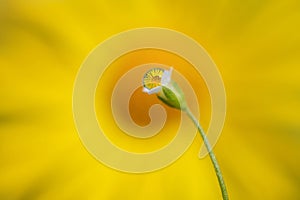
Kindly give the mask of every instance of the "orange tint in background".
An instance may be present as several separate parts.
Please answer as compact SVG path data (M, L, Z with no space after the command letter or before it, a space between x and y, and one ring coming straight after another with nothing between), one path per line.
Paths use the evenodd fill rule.
M179 110L173 109L165 105L157 98L155 94L149 95L143 92L141 87L134 92L130 100L129 107L130 114L132 118L137 125L144 126L150 123L149 112L150 107L155 104L160 104L166 109L167 115L167 120L165 125L161 132L152 138L146 139L138 139L127 135L120 130L114 121L111 108L111 97L117 81L131 69L140 65L150 63L159 63L171 67L171 66L185 77L190 83L197 97L200 111L201 121L204 127L207 128L210 120L210 97L206 86L201 76L194 68L191 64L179 56L166 51L155 49L144 49L130 52L120 57L111 64L106 70L99 81L95 102L97 112L98 120L104 132L116 145L129 151L138 152L144 152L157 150L170 142L177 132L180 122L181 115ZM142 75L139 82L142 86ZM154 67L158 67L154 64L148 64ZM190 97L186 96L188 104ZM117 100L122 104L123 99Z
M192 0L183 1L159 0L144 1L136 0L121 1L71 0L27 0L0 0L0 199L7 200L32 199L51 200L56 199L60 200L79 199L100 200L131 199L162 200L185 199L189 200L208 199L221 199L219 188L209 157L199 160L197 156L202 142L198 134L189 150L177 161L168 167L153 173L137 175L118 172L103 165L93 158L83 146L75 128L72 112L72 95L75 77L82 63L90 51L103 41L113 35L129 29L144 27L161 27L173 29L192 37L206 49L217 65L224 81L227 98L227 111L224 129L214 149L219 162L232 200L291 200L300 199L300 124L300 67L300 4L299 0L253 0L249 1L221 0L210 1ZM139 60L124 56L123 61L118 64L123 71L116 72L117 67L109 67L117 76L104 75L103 84L111 89L118 78L130 68L142 61L152 60L152 55ZM190 69L186 72L173 62L176 58L159 60L161 56L157 53L154 61L172 65L194 83L194 74ZM201 90L194 84L202 110L207 100L204 86L200 84ZM162 134L164 142L156 144L152 143L148 150L138 145L134 149L147 151L171 139L174 135ZM128 140L123 133L109 136L125 147L124 141ZM148 108L132 115L136 122L140 117L144 121ZM206 111L201 117L201 123L207 127L207 118ZM146 98L137 92L132 100ZM157 102L156 97L147 97L147 101ZM129 140L141 145L142 141ZM109 91L102 91L109 98ZM107 105L110 99L102 99ZM176 112L166 108L170 112Z

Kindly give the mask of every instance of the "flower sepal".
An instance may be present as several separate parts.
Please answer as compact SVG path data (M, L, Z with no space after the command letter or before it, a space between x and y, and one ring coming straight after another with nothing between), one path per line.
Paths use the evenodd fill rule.
M187 109L187 105L185 100L184 95L181 89L176 82L172 81L170 83L164 86L162 86L161 90L157 95L158 98L163 102L169 106L180 110L185 110Z

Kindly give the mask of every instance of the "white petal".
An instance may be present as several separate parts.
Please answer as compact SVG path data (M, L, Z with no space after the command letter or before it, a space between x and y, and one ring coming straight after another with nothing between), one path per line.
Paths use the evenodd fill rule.
M161 91L161 86L159 86L154 88L153 88L149 90L149 89L144 87L143 90L143 92L150 94L149 95L153 94L158 93Z
M173 69L171 66L170 70L165 70L162 76L161 83L163 85L168 85L169 84L171 80L171 77Z

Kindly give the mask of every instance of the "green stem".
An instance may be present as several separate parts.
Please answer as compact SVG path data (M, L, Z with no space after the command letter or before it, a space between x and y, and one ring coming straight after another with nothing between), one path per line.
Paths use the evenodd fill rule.
M212 148L207 138L203 129L197 120L189 109L190 108L186 108L185 110L187 114L196 126L200 134L207 149L212 163L216 174L217 176L220 188L221 188L222 196L224 200L228 200L229 199L225 184L220 168L214 153L213 154Z

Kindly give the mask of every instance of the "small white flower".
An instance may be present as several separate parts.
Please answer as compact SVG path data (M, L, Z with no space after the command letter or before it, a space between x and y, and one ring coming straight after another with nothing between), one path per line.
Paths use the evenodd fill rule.
M172 72L173 68L171 66L170 70L166 70L159 68L154 68L150 70L144 75L143 82L143 92L150 94L157 94L157 97L163 102L169 106L175 108L183 110L186 110L187 106L185 100L184 95L177 83L172 80L171 79Z
M150 70L144 75L143 80L143 92L150 94L155 94L159 93L162 89L162 86L167 86L171 81L171 77L173 68L171 66L170 70L166 70L159 68L154 68Z
M213 164L218 178L219 184L221 188L222 194L224 200L228 200L228 196L223 178L216 159L208 139L207 139L202 127L189 109L186 101L183 92L177 83L171 79L172 72L173 68L171 66L170 70L166 70L159 68L154 68L150 70L144 75L143 80L143 92L150 94L156 94L159 100L160 100L167 105L173 108L178 109L184 112L186 112L196 126L200 134L209 153L212 163Z

